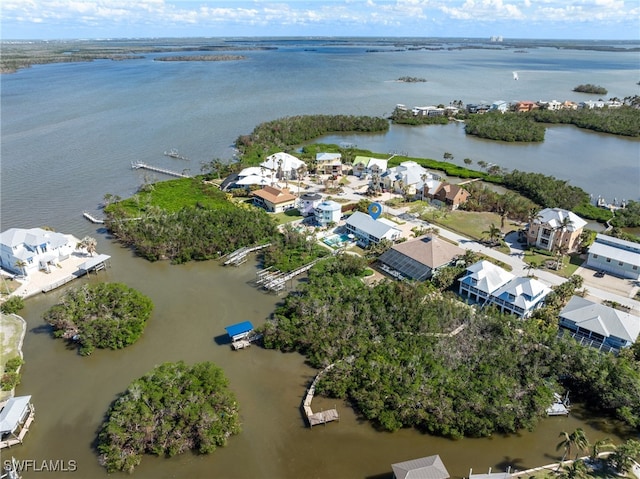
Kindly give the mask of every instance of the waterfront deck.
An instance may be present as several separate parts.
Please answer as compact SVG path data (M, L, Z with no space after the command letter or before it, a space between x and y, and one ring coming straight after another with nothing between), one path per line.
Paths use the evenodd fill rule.
M326 372L333 368L336 364L331 364L317 374L307 392L303 401L302 407L310 427L320 424L325 424L328 422L339 420L339 415L336 408L335 408L314 413L311 407L311 405L315 391L316 385L321 376Z
M278 293L285 289L286 282L307 271L313 267L321 258L313 261L293 271L286 273L281 272L276 270L272 272L269 268L256 272L257 278L256 283L264 288L264 289Z
M251 253L262 249L267 247L271 245L271 242L266 244L247 247L243 247L236 250L223 257L225 259L223 263L226 266L230 265L237 266L241 265L247 261L247 256Z

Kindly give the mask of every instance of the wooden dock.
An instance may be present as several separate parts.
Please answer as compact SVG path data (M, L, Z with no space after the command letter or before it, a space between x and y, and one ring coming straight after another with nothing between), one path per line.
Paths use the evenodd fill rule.
M262 334L254 334L243 339L232 341L231 346L233 350L237 350L244 349L250 347L252 343L262 338Z
M248 247L243 247L231 253L224 257L225 259L224 264L225 266L230 265L238 266L242 264L247 261L247 256L251 253L267 247L271 245L271 243L266 244Z
M284 290L287 281L290 280L312 268L321 258L319 258L293 271L286 273L281 272L276 270L272 272L269 268L256 272L257 278L256 283L268 291L279 292Z
M336 408L314 413L312 410L311 405L315 391L316 385L321 376L335 366L335 363L328 366L323 370L317 374L307 392L302 405L304 412L310 427L320 424L325 424L332 421L339 420L339 415Z
M131 165L132 169L144 169L164 174L171 176L183 178L188 178L191 176L179 172L163 168L153 166L147 164L143 162L138 161L136 162L132 162Z
M103 219L99 219L93 216L89 213L85 211L83 212L83 216L91 222L95 224L104 224L105 221Z

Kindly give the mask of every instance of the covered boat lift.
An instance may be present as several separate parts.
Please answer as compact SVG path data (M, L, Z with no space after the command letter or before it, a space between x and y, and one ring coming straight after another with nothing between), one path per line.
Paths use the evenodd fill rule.
M0 449L21 443L28 430L30 425L34 418L35 407L30 403L31 395L10 398L0 412Z

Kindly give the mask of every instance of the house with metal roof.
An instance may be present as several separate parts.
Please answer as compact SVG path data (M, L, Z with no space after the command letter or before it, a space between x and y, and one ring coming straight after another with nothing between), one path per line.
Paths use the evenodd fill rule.
M407 195L412 196L422 192L425 184L429 183L429 187L434 188L440 184L441 176L429 171L414 161L406 161L395 167L389 168L381 174L381 180L384 188L397 193L402 193L406 192Z
M464 250L455 245L436 236L427 235L395 245L380 256L378 260L384 270L395 276L420 281L428 279L433 275L434 271L451 264L456 258L464 254Z
M69 257L77 247L71 236L39 228L24 229L20 228L12 228L0 233L0 267L15 274L26 276L32 272L40 270L48 270L50 265L55 265Z
M638 280L640 279L640 244L606 235L598 234L594 242L589 249L586 266L598 270L605 271L616 276Z
M520 317L528 317L536 309L543 306L544 300L552 290L534 278L522 277L517 277L503 269L487 261L482 260L468 267L465 275L459 279L459 295L474 303L478 303L482 306L489 305L494 305L502 312L516 315Z
M314 211L314 218L316 223L321 226L326 226L329 224L339 222L342 214L342 205L332 200L325 200L317 205Z
M362 246L366 246L372 243L377 243L384 239L393 241L399 238L401 234L401 230L392 222L383 218L374 220L370 215L357 211L348 217L345 224L347 231L357 237L359 242Z
M439 455L430 456L392 464L393 475L394 479L448 479L450 476Z
M353 176L361 177L375 173L381 175L387 168L388 160L361 156L356 156L353 162Z
M342 169L343 167L340 153L316 153L316 171L320 174L335 175L337 176L342 174Z
M34 418L34 407L31 401L31 395L14 397L9 399L0 411L0 449L21 443L28 430L30 425Z
M558 248L566 248L567 252L571 252L576 250L580 243L580 237L584 227L588 223L572 212L559 208L546 208L540 212L534 220L528 225L527 234L527 241L529 245L534 245L539 248L552 251Z
M251 193L254 205L265 209L266 211L276 213L282 212L294 208L297 198L286 189L281 189L270 186L266 186L259 190L256 190Z
M638 338L640 334L640 317L600 304L588 300L578 296L573 296L564 308L559 313L559 327L569 332L572 336L583 344L605 351L615 351L632 345Z
M303 161L292 155L284 152L279 152L267 157L265 161L260 164L261 167L271 170L274 174L276 179L297 179L298 175L298 170L302 167L307 165Z

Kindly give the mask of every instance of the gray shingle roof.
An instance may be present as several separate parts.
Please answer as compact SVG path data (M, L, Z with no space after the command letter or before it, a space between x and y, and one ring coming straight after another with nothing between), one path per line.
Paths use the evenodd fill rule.
M450 476L439 455L434 455L398 463L392 465L392 469L396 479L448 479Z

